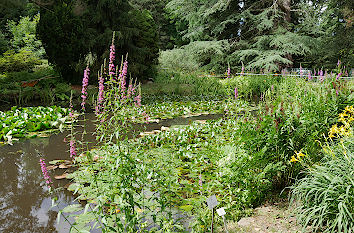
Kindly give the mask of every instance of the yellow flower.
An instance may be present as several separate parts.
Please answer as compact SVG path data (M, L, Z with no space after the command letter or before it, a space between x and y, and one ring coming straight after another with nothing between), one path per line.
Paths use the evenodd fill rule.
M345 111L349 112L353 114L354 114L354 106L353 105L351 106L346 106Z
M340 132L340 131L337 125L338 124L336 124L332 126L329 133L329 137L331 138L336 137L334 136Z
M300 161L296 158L295 158L294 154L291 158L290 162L295 162Z
M300 151L301 152L296 152L297 158L300 159L301 157L305 157L306 155Z

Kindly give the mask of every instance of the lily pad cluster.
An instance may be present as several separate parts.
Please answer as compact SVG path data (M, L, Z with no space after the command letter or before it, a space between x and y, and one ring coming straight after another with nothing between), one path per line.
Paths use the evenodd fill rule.
M0 140L5 142L11 144L14 139L25 138L29 138L36 137L40 135L44 136L46 132L54 130L63 130L65 124L69 119L68 115L69 113L68 109L56 106L52 106L50 107L22 107L24 108L12 107L10 111L2 112L0 110Z

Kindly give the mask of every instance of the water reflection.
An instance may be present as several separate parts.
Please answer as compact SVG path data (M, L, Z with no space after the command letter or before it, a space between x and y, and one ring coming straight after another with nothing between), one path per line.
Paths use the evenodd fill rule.
M40 155L35 151L37 150L42 154L47 161L60 158L61 159L69 158L66 152L66 143L63 142L64 134L54 135L48 138L34 139L16 143L12 146L7 145L0 147L0 228L0 232L68 232L67 229L64 231L58 231L59 228L56 224L57 210L50 210L51 204L51 199L41 173L39 162ZM59 201L66 205L70 204L74 199L69 192L62 192L59 197ZM56 186L63 185L64 181L55 183Z

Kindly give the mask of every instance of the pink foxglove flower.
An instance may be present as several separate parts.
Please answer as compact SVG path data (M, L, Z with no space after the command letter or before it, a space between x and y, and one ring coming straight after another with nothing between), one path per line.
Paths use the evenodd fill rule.
M48 173L47 167L45 162L43 158L40 158L40 164L43 175L44 178L47 185L50 186L51 186L52 181Z
M82 101L81 106L83 111L85 111L85 107L87 96L87 90L89 79L90 70L88 66L87 66L85 70L84 71L84 76L82 82L82 89L81 93Z

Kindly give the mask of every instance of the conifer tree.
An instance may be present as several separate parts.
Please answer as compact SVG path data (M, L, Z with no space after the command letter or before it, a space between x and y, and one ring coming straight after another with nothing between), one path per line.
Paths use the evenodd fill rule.
M79 82L81 78L81 72L88 61L91 61L93 67L98 69L99 63L103 58L108 56L108 50L111 40L113 31L117 31L115 40L117 56L129 54L130 67L133 72L133 76L141 79L146 78L152 74L153 67L157 62L157 56L158 52L157 43L158 39L154 22L148 12L134 10L127 0L55 0L47 2L46 7L41 7L41 18L38 27L38 33L42 41L50 62L56 65L64 79L73 82Z

